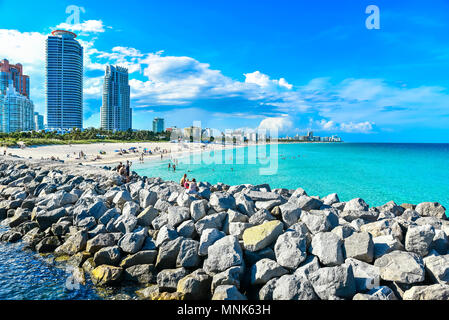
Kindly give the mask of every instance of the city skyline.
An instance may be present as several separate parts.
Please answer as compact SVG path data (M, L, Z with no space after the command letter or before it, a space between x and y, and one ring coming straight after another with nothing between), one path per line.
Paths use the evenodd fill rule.
M12 61L22 61L32 76L31 92L37 111L45 111L42 89L42 42L52 30L67 29L79 34L78 40L84 48L84 127L99 127L103 77L106 64L119 65L128 69L134 128L149 130L154 117L166 118L166 126L186 127L199 119L205 126L222 129L279 127L282 135L291 135L301 131L313 130L322 136L337 134L346 141L425 142L448 142L449 81L445 76L449 63L445 50L448 4L437 0L433 6L424 7L415 0L403 5L377 0L381 18L380 30L368 30L364 24L369 15L364 11L370 3L338 4L321 0L316 3L283 1L276 4L261 3L244 19L241 13L249 11L248 4L227 3L221 4L200 3L187 6L180 2L170 8L160 3L145 3L139 13L125 10L121 17L117 17L110 8L99 3L77 3L84 8L79 23L67 22L66 6L73 3L49 1L53 14L45 14L44 8L31 5L20 11L15 19L6 17L0 32L0 39L5 45L0 48L0 55ZM7 0L0 3L2 11L12 10L13 2ZM328 16L320 9L324 5L335 14ZM41 13L41 19L26 19L36 12ZM235 16L233 26L226 24L231 14ZM273 23L265 24L260 19L272 18Z

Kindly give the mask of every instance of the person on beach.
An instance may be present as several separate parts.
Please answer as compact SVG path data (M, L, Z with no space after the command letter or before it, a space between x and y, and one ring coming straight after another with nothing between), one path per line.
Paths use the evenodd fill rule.
M176 172L176 166L177 165L173 164L173 171Z
M191 193L196 194L199 190L199 189L196 183L196 179L194 178L193 178L189 186L189 190L188 193Z
M122 162L119 162L119 164L116 168L116 170L119 174L123 166Z
M188 179L186 179L184 183L184 187L185 189L189 189L190 183Z
M128 159L125 167L126 173L126 178L127 184L130 180L130 167L132 164Z
M184 186L187 179L187 174L184 174L180 181L180 185L183 186Z

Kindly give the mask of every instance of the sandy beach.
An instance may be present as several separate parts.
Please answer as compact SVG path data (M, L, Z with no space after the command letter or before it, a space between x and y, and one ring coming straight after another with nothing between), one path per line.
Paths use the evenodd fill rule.
M121 161L138 161L146 147L152 154L144 153L144 161L161 159L161 154L164 159L176 159L192 153L207 151L228 149L231 148L244 146L246 145L228 145L196 143L146 142L132 143L125 142L121 143L103 143L83 144L61 145L30 146L23 148L7 148L7 155L16 155L24 158L41 159L51 159L62 160L66 163L99 164L117 164ZM116 152L126 149L126 153Z

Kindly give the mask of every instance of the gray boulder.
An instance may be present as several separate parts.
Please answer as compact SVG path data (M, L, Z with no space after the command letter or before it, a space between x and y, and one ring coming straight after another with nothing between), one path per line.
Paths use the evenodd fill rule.
M155 281L156 277L156 271L153 264L139 264L138 265L134 265L129 267L125 269L123 274L124 276L124 280L129 281L136 282L141 284L145 284L152 283Z
M294 231L289 231L280 235L277 240L274 247L274 251L276 255L276 261L282 266L289 269L295 269L306 259L307 255L307 242L305 237L301 236L298 232Z
M430 217L434 217L445 220L446 218L445 212L446 210L442 205L437 202L425 202L418 204L415 209L420 215L425 217L429 216Z
M114 235L110 233L102 233L87 241L86 246L86 251L92 254L96 253L98 251L103 248L108 247L114 246L116 243L116 239Z
M118 245L122 251L126 253L133 254L139 251L142 247L148 230L145 229L140 230L142 231L130 233L126 233L118 242Z
M158 215L158 211L151 205L149 205L141 212L137 215L137 224L146 227L152 226L151 225L153 221Z
M110 265L117 266L120 261L121 257L121 255L120 250L118 246L114 246L110 247L106 247L99 250L95 253L93 260L94 266L99 266L104 264L106 265Z
M320 232L324 232L331 231L334 227L338 226L338 216L329 210L313 210L309 212L304 211L301 216L301 221L304 222L310 231L315 234Z
M211 277L201 269L197 269L197 270L179 280L177 286L177 292L181 292L187 300L205 300L210 298Z
M320 299L327 300L351 299L356 293L356 286L352 266L344 264L344 265L332 267L325 267L309 274L309 279L316 293Z
M441 284L433 284L435 285L423 286L415 286L408 290L404 293L403 300L449 300L449 285Z
M168 218L167 223L169 227L175 228L183 222L189 219L190 217L190 212L188 208L184 207L173 206L168 209Z
M162 291L172 292L176 291L178 284L178 282L188 274L187 270L185 268L181 267L182 268L171 269L167 269L160 271L157 275L157 283L159 287L159 290Z
M301 216L301 210L298 206L293 203L289 202L279 206L282 215L282 219L287 226L290 226L298 222L298 221Z
M179 235L184 237L187 238L193 238L196 234L195 225L193 221L194 220L189 220L182 222L177 228L176 230Z
M214 275L213 276L211 284L211 291L214 292L217 287L221 285L233 285L237 287L239 290L240 286L240 280L242 271L242 267L238 266L236 266L228 269L222 272L218 273Z
M213 245L209 246L207 259L204 261L203 268L207 273L214 272L216 273L224 271L229 268L235 266L239 266L243 264L243 253L237 238L234 236L226 236L216 241Z
M380 275L383 280L390 281L395 281L400 283L409 284L418 283L424 281L425 277L424 263L421 257L414 253L399 251L394 251L376 259L374 265L380 269Z
M200 239L199 250L199 255L200 255L204 256L208 254L208 248L212 245L218 240L226 236L226 234L214 228L208 228L210 229L205 229L201 235Z
M342 240L335 234L331 232L320 232L315 235L312 240L309 250L312 254L317 256L322 264L326 266L333 266L343 264L344 260L342 244L343 244Z
M278 279L273 283L274 289L272 295L273 300L317 300L318 298L314 290L312 285L308 279L303 276L299 274L295 274L291 275L284 275Z
M433 283L436 283L449 285L449 255L429 255L423 259L426 271Z
M236 203L235 199L232 195L225 192L215 192L211 194L209 202L210 205L215 211L220 212L225 211L229 209L235 209L236 207Z
M225 212L221 212L219 213L211 214L204 217L195 223L195 227L196 231L198 234L202 234L205 229L214 228L220 230L224 227L223 226L227 213Z
M156 265L159 269L174 268L176 267L177 258L181 247L182 242L186 239L179 237L175 239L167 242L162 245L159 249L157 258Z
M350 258L354 258L368 263L372 263L374 255L374 244L372 239L372 235L366 232L356 232L344 240L344 246L346 257Z
M289 272L275 261L268 259L261 259L255 264L251 267L250 274L251 284L264 284L270 280L270 279L279 277Z
M196 200L192 202L190 206L190 214L192 218L195 222L206 216L207 208L207 201L201 200Z
M154 264L155 260L157 256L157 251L155 250L143 250L134 254L126 256L120 263L120 267L124 268L125 269L132 266L136 265L147 264Z
M344 209L344 211L352 211L350 210L357 211L368 211L369 207L369 206L363 199L359 198L356 198L346 202Z
M405 239L405 248L407 251L416 253L422 256L426 256L430 249L433 239L435 235L435 231L433 227L429 225L424 225L422 226L410 226L407 231Z
M176 239L179 235L176 230L174 230L166 225L162 227L161 228L157 234L157 237L155 243L156 246L159 247L165 243L172 240Z
M232 301L239 300L247 300L247 298L242 294L239 291L235 286L231 285L221 285L216 288L212 297L212 300L234 300Z
M374 258L376 259L384 255L393 251L398 250L403 251L404 247L400 241L392 235L388 235L380 236L373 238L374 248Z
M356 285L357 292L364 292L372 289L379 286L380 282L380 272L379 268L368 263L356 259L350 258L345 259L345 265L352 265L353 273Z
M181 244L177 258L176 265L178 267L182 267L191 268L199 266L201 261L200 257L198 254L199 242L195 240L185 239Z

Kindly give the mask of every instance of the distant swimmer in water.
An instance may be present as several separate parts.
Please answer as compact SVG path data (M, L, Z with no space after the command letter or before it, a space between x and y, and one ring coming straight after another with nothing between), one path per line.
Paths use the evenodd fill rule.
M171 163L169 163L168 165L168 169L169 171L171 167Z

